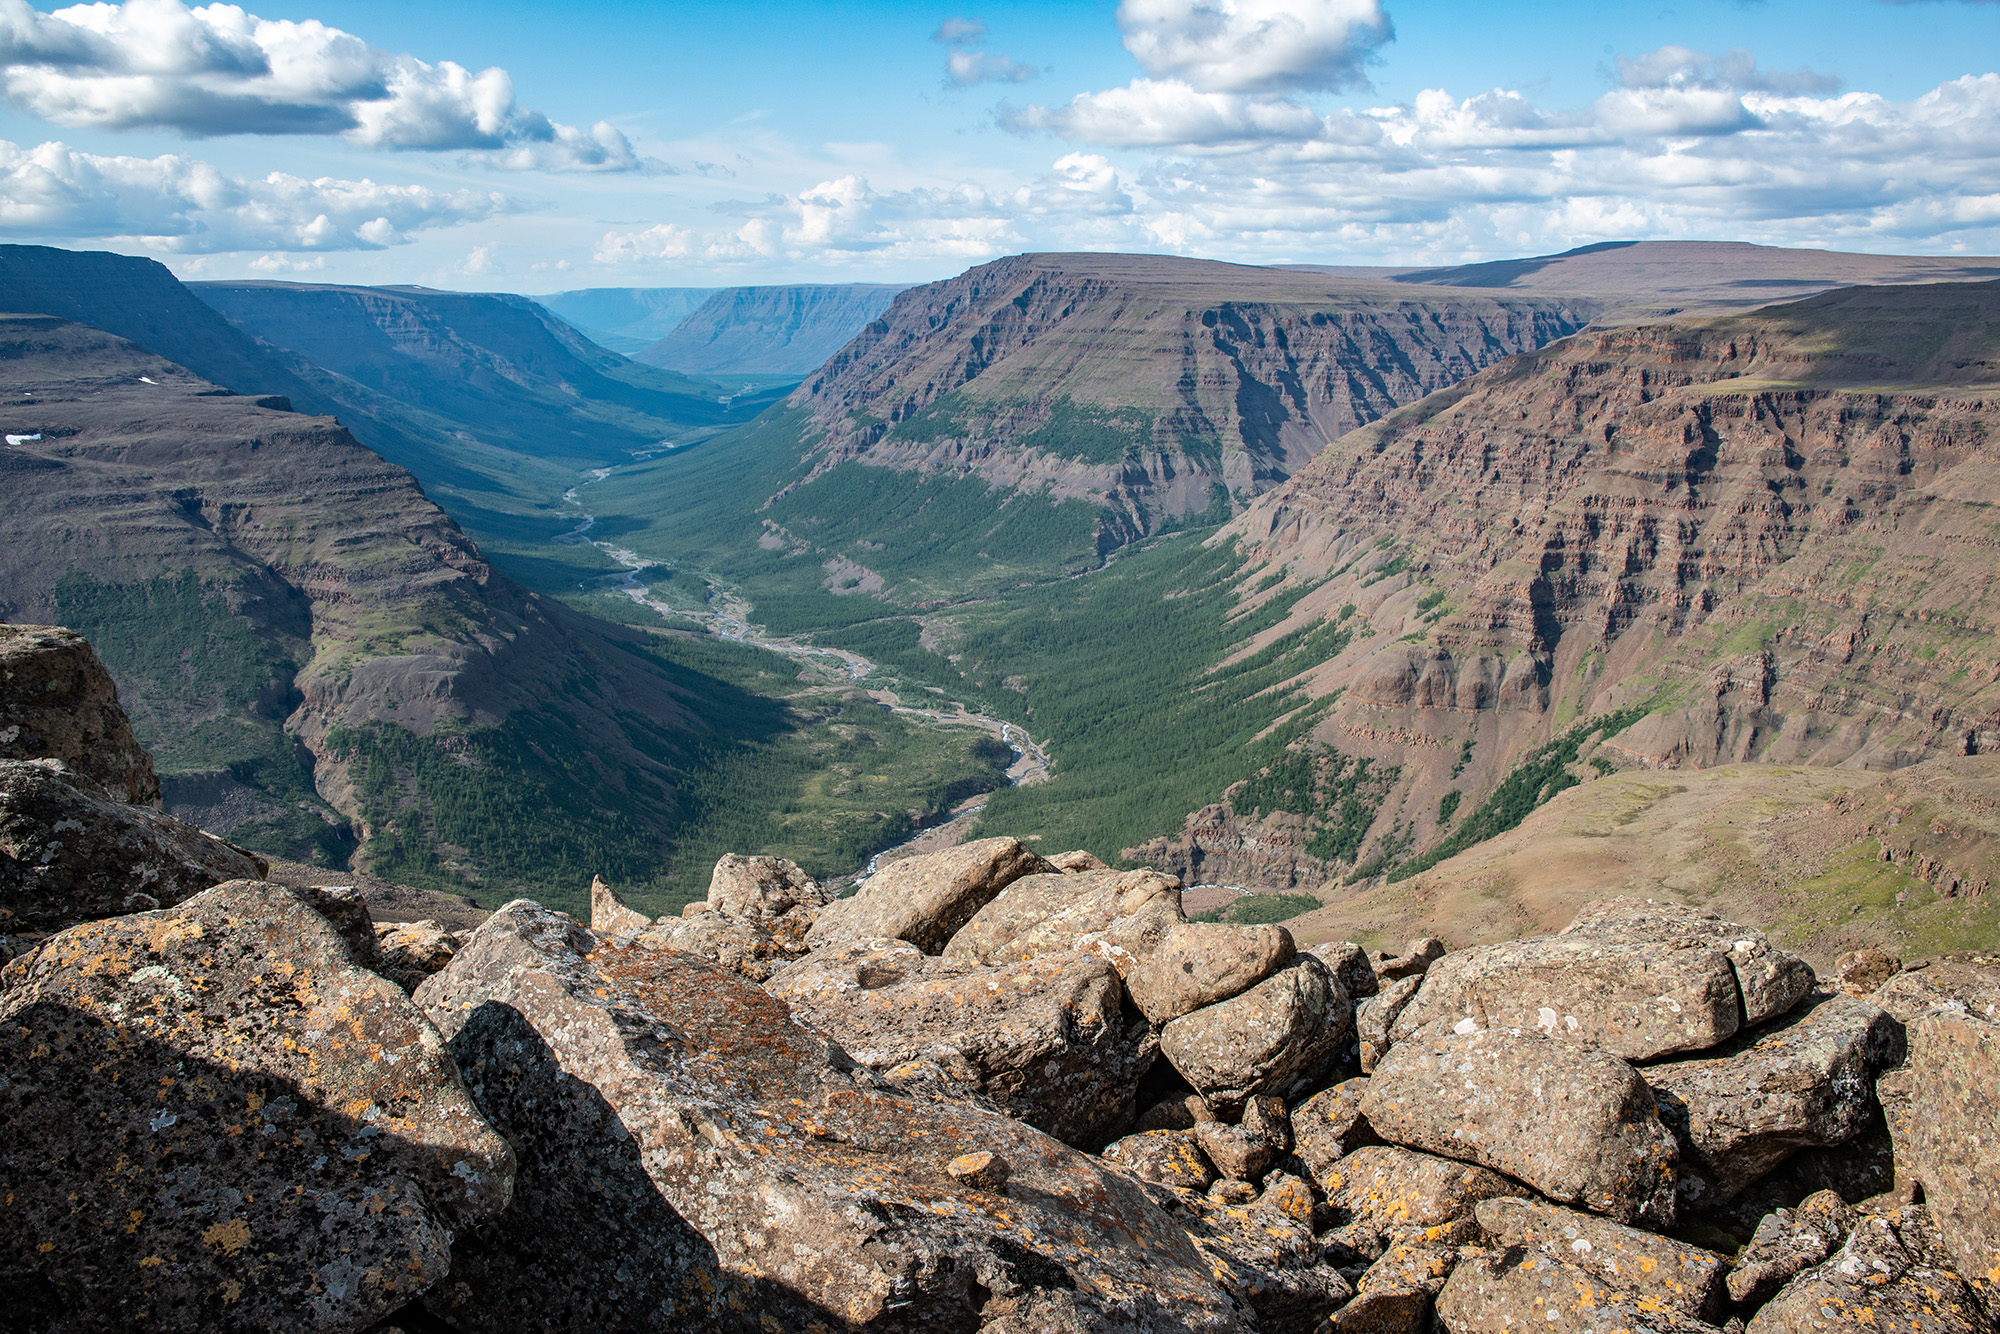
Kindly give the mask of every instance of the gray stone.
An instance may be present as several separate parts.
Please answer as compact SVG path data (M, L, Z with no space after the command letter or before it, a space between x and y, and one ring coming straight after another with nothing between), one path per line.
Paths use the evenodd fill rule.
M1423 974L1415 974L1391 982L1356 1006L1356 1033L1358 1062L1364 1073L1370 1073L1392 1044L1390 1033L1395 1022L1423 985Z
M1436 938L1424 937L1410 940L1401 956L1381 955L1373 966L1379 982L1390 982L1424 975L1432 964L1447 953L1446 943Z
M1358 1006L1364 998L1374 995L1380 988L1380 981L1365 949L1354 942L1330 942L1318 945L1307 951L1324 962L1349 998Z
M1578 1205L1624 1222L1667 1226L1674 1220L1676 1145L1673 1134L1661 1123L1650 1088L1628 1063L1608 1053L1513 1028L1415 1038L1397 1045L1377 1067L1360 1107L1376 1132L1391 1143L1478 1163L1523 1181L1553 1200Z
M1907 1026L1920 1016L1941 1006L2000 1024L2000 953L1964 952L1915 962L1883 983L1867 998Z
M1420 1288L1378 1287L1358 1293L1355 1299L1336 1312L1330 1324L1331 1334L1426 1334L1431 1329L1433 1297Z
M1866 948L1844 953L1835 960L1835 973L1839 990L1850 996L1865 997L1893 977L1901 970L1902 960L1879 949Z
M1107 1145L1100 1156L1108 1163L1143 1181L1199 1192L1204 1191L1216 1180L1217 1173L1197 1142L1194 1134L1187 1130L1156 1129L1131 1134Z
M0 760L57 759L86 784L121 802L159 806L162 797L150 755L137 743L110 676L83 635L58 627L0 624Z
M1309 1186L1297 1178L1275 1172L1263 1190L1232 1203L1176 1191L1162 1202L1206 1257L1219 1284L1255 1313L1257 1328L1265 1334L1313 1334L1333 1312L1353 1297L1353 1287L1340 1271L1324 1262L1313 1232L1313 1200Z
M1782 1023L1742 1036L1714 1056L1650 1065L1643 1073L1659 1102L1662 1116L1684 1141L1684 1196L1698 1201L1712 1191L1727 1199L1801 1148L1842 1144L1867 1127L1874 1113L1873 1075L1900 1057L1901 1037L1893 1020L1875 1005L1846 996L1824 997L1793 1012Z
M1290 1098L1326 1074L1352 1046L1352 1008L1320 959L1302 955L1244 993L1171 1021L1160 1033L1160 1050L1181 1074L1222 1114L1229 1115L1254 1093L1270 1093Z
M1725 1280L1730 1299L1751 1309L1762 1305L1796 1275L1823 1262L1843 1244L1856 1222L1855 1211L1833 1191L1821 1191L1802 1201L1796 1209L1779 1209L1764 1217Z
M1714 1334L1714 1327L1670 1308L1647 1309L1589 1272L1539 1251L1524 1248L1469 1253L1457 1264L1438 1297L1437 1315L1450 1334L1518 1334L1527 1329L1573 1334Z
M1053 868L1067 873L1076 873L1111 869L1108 864L1086 850L1074 850L1053 855L1046 859Z
M757 923L788 953L799 954L806 951L806 938L824 905L831 900L832 895L795 863L779 857L724 854L713 869L706 900L709 907L729 918Z
M1500 1248L1525 1247L1550 1255L1592 1276L1645 1311L1661 1306L1687 1316L1708 1321L1720 1313L1724 1272L1730 1263L1724 1256L1686 1243L1537 1200L1507 1196L1483 1201L1474 1207L1478 1226L1489 1245Z
M1915 1234L1921 1232L1921 1210L1909 1210L1895 1217L1873 1216L1861 1219L1833 1258L1797 1276L1749 1321L1747 1334L1874 1334L1893 1330L1900 1334L1972 1334L1993 1328L1959 1275L1925 1252L1933 1249Z
M1741 997L1743 1026L1756 1026L1789 1011L1812 992L1816 980L1810 966L1797 957L1775 947L1762 932L1728 921L1712 911L1664 902L1626 898L1606 898L1585 905L1562 934L1591 936L1608 941L1661 944L1676 940L1698 940L1726 957L1737 980Z
M1046 955L1001 967L926 955L905 941L873 940L829 946L786 968L769 983L770 992L790 1005L798 1020L835 1039L861 1063L882 1071L923 1056L963 1062L974 1072L973 1087L1004 1109L1069 1144L1094 1147L1132 1124L1134 1089L1158 1050L1142 1021L1125 1021L1118 974L1100 958L1076 953Z
M1479 1200L1519 1193L1520 1186L1485 1168L1392 1146L1361 1147L1315 1177L1338 1224L1333 1239L1342 1247L1373 1260L1382 1256L1393 1240L1430 1229L1445 1228L1470 1216Z
M1134 1133L1157 1129L1190 1130L1200 1123L1219 1119L1212 1107L1198 1094L1183 1094L1165 1098L1143 1111L1134 1125Z
M1281 1100L1261 1094L1248 1100L1241 1123L1232 1125L1217 1121L1199 1122L1191 1131L1202 1152L1223 1177L1260 1183L1270 1165L1291 1149L1291 1133Z
M1030 958L1040 954L1090 950L1097 941L1128 957L1124 961L1107 951L1106 956L1124 974L1184 918L1179 903L1180 880L1151 870L1031 874L1015 880L978 911L951 939L944 951L948 956L995 964Z
M803 943L815 949L838 940L900 937L929 954L940 954L956 932L1009 885L1023 876L1053 872L1050 865L1015 839L1004 837L972 841L934 854L921 855L894 862L863 883L853 898L837 900L821 908Z
M1295 1152L1315 1180L1321 1180L1332 1165L1357 1149L1382 1142L1362 1114L1360 1104L1369 1084L1366 1078L1345 1080L1311 1096L1290 1113Z
M485 1331L648 1329L989 1329L1009 1331L1238 1331L1244 1327L1189 1239L1131 1180L1027 1126L952 1099L901 1095L793 1018L780 1000L691 954L646 949L630 938L599 938L564 916L519 901L498 911L417 997L449 1037L474 1099L515 1147L521 1163L514 1209L454 1246L451 1282L425 1300L448 1318ZM954 1180L947 1165L978 1151L997 1155L1010 1165L1004 1195Z
M265 1329L359 1331L446 1277L453 1238L507 1207L514 1167L508 1148L474 1109L437 1032L396 985L359 967L334 928L295 891L269 883L225 882L173 908L75 926L18 962L0 1008L0 1249L9 1327L44 1331Z
M328 921L347 944L356 964L374 971L380 971L382 958L371 913L365 897L360 890L352 886L308 886L295 891Z
M792 961L793 956L757 923L730 918L711 910L680 918L661 918L632 937L643 948L688 953L704 958L748 980L761 983L770 979L779 969Z
M1288 962L1296 953L1292 935L1282 927L1273 925L1243 926L1203 923L1183 923L1170 926L1157 948L1134 964L1124 978L1133 1002L1155 1026L1162 1025L1198 1009L1242 993Z
M644 930L652 924L652 919L624 904L602 879L594 876L590 887L591 929L600 933L633 934Z
M433 920L426 919L418 922L377 924L376 930L379 960L377 971L411 993L424 980L446 967L460 946L459 937Z

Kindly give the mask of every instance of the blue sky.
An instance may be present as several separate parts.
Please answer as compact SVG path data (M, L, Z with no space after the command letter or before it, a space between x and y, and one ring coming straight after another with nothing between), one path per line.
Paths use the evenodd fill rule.
M1432 0L1170 0L1012 5L627 3L295 2L190 9L173 0L56 9L0 0L0 231L6 239L153 254L187 277L269 276L537 291L581 286L930 279L1021 249L1116 249L1186 253L1248 262L1433 263L1551 251L1609 238L1701 237L1900 253L2000 253L2000 3L1977 0L1465 5Z

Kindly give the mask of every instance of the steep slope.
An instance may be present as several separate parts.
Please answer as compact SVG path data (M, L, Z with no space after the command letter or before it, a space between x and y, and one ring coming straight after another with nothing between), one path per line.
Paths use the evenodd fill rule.
M631 355L647 364L695 374L805 375L816 368L880 315L902 288L888 284L843 284L727 288L715 292L650 345Z
M1157 529L1161 521L1259 495L1306 463L1327 441L1515 352L1537 347L1581 327L1599 307L1590 301L1407 289L1379 281L1152 256L1027 255L980 266L955 279L910 290L800 388L792 402L808 411L820 474L851 461L926 475L978 477L993 484L1101 505L1105 548Z
M1506 363L1340 440L1231 527L1275 573L1251 600L1290 594L1298 601L1257 643L1347 616L1362 632L1299 679L1311 696L1336 701L1314 738L1337 753L1399 765L1399 782L1370 833L1376 861L1404 877L1505 827L1589 769L1698 767L1751 760L1885 770L1936 757L2000 750L2000 565L1993 523L2000 401L2000 283L1850 289L1743 317L1588 333ZM1150 847L1149 859L1224 877L1249 870L1319 880L1340 870L1301 853L1312 811L1256 817L1228 803L1195 816L1181 839Z
M683 320L720 289L712 288L598 288L571 290L531 298L601 346L632 357L666 336Z
M281 853L338 861L353 818L365 857L420 848L419 869L503 897L515 887L544 886L570 898L601 861L640 881L662 865L678 807L674 761L707 732L697 719L713 709L617 633L543 601L494 573L454 523L426 500L411 475L358 444L334 421L259 406L117 337L46 316L0 316L0 471L13 481L0 524L0 611L10 620L68 624L89 634L116 675L142 740L154 747L169 799L238 816L228 833Z

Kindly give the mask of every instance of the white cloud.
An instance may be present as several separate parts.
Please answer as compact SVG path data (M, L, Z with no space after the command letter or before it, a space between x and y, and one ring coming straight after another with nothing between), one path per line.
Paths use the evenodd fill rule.
M1116 14L1127 48L1155 78L1176 79L1202 92L1259 93L1332 89L1365 85L1364 63L1394 32L1379 0L1123 0Z
M320 252L382 249L407 242L413 232L487 220L514 208L500 193L380 184L370 180L307 179L276 171L258 180L236 179L210 164L178 154L149 158L91 155L54 141L28 149L0 140L0 233L45 238L126 240L160 253L192 254L237 251Z
M1035 77L1040 72L1034 67L1013 61L1008 54L971 50L955 50L947 56L947 78L954 86L967 87L987 82L1024 82Z
M490 167L550 170L636 170L647 166L617 129L602 122L587 131L552 123L539 113L517 105L510 75L498 67L475 72L448 60L436 64L374 48L360 38L315 21L266 20L228 3L189 7L180 0L138 0L80 5L43 15L20 0L0 0L0 90L12 106L58 125L93 129L167 128L195 137L234 134L339 134L360 146L398 150L463 150Z
M975 46L982 44L988 32L988 27L983 21L965 17L953 17L942 22L932 35L932 40L954 47Z

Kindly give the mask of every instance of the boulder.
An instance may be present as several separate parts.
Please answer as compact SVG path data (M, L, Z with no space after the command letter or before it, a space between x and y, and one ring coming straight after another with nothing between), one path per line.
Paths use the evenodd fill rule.
M1821 1191L1803 1200L1796 1209L1779 1209L1763 1217L1725 1280L1730 1300L1752 1309L1762 1305L1796 1275L1823 1262L1846 1241L1856 1221L1855 1210L1833 1191Z
M600 877L594 876L590 888L591 929L596 932L629 934L643 931L652 924L652 919L626 906Z
M1520 1193L1520 1186L1487 1169L1389 1145L1360 1148L1316 1177L1338 1226L1331 1239L1340 1247L1372 1260L1381 1257L1393 1238L1411 1231L1444 1227L1471 1215L1479 1200Z
M1191 1130L1200 1123L1219 1119L1213 1109L1199 1094L1170 1095L1143 1111L1134 1126L1135 1133L1153 1129Z
M1915 962L1879 986L1868 998L1907 1026L1928 1011L1941 1006L2000 1024L2000 952L1963 952Z
M1467 1253L1454 1268L1437 1299L1437 1317L1451 1334L1518 1334L1529 1329L1570 1334L1714 1334L1714 1327L1669 1308L1642 1304L1578 1266L1526 1247Z
M1313 947L1309 952L1326 964L1349 998L1358 1005L1366 997L1374 995L1380 988L1380 980L1364 948L1352 942L1330 942Z
M804 872L796 863L779 857L724 854L713 869L706 904L726 917L757 923L790 954L805 953L807 936L824 906L833 896Z
M1186 1130L1155 1129L1131 1134L1106 1146L1100 1156L1107 1162L1139 1180L1198 1192L1205 1191L1218 1175L1192 1133Z
M923 1056L967 1064L974 1088L1014 1115L1068 1143L1095 1147L1133 1123L1135 1087L1158 1050L1143 1022L1124 1018L1120 982L1113 967L1093 956L1073 953L1048 955L998 968L925 954L907 942L886 939L831 945L786 968L769 983L770 993L787 1003L798 1020L831 1037L863 1064L882 1071Z
M1661 1122L1651 1089L1630 1065L1612 1054L1514 1028L1415 1038L1398 1044L1378 1065L1360 1107L1375 1131L1390 1143L1478 1163L1517 1178L1553 1200L1578 1205L1627 1223L1672 1224L1677 1147L1673 1134Z
M822 908L803 942L812 949L838 940L892 938L905 939L928 954L940 954L956 932L1011 883L1026 875L1052 873L1050 865L1014 838L1000 837L972 841L938 853L911 857L887 866L866 881L852 898L837 900Z
M1356 1282L1357 1298L1336 1315L1332 1329L1357 1334L1427 1334L1434 1328L1432 1303L1478 1229L1472 1219L1462 1218L1430 1228L1411 1228L1392 1234L1380 1257L1373 1262Z
M1366 1077L1342 1081L1311 1096L1290 1113L1294 1150L1315 1180L1322 1180L1335 1163L1360 1148L1381 1143L1360 1111L1360 1103L1369 1085Z
M1447 953L1446 943L1436 938L1424 937L1411 940L1406 946L1403 954L1396 956L1381 954L1372 966L1379 982L1387 982L1423 976L1432 964Z
M1247 1102L1240 1124L1231 1125L1218 1121L1197 1122L1192 1131L1195 1141L1220 1175L1235 1180L1260 1182L1271 1165L1291 1148L1291 1131L1281 1099L1259 1094Z
M380 971L382 960L376 932L368 904L362 892L353 886L308 886L294 890L330 923L348 946L352 957L357 964L373 971Z
M1996 1008L2000 967L1966 963L1957 977L1941 968L1924 987L1946 997L1910 1019L1907 1030L1908 1053L1901 1085L1904 1105L1889 1120L1898 1176L1921 1184L1924 1201L1947 1240L1951 1260L1961 1274L1978 1284L1990 1308L2000 1316L2000 1109L2000 1008ZM1897 1004L1908 1002L1914 987L1905 987L1892 998ZM1879 1000L1910 974L1904 974L1876 994Z
M459 937L432 919L408 923L380 923L375 928L380 962L376 970L408 992L413 992L421 982L447 966L461 944Z
M994 964L1090 948L1085 938L1098 937L1136 960L1158 944L1169 930L1184 919L1179 902L1180 880L1152 870L1119 871L1032 874L1013 881L966 922L944 949L947 956Z
M0 1006L0 1245L9 1327L47 1331L275 1329L361 1331L447 1275L453 1238L501 1212L509 1201L514 1168L509 1148L474 1109L437 1032L396 985L357 966L336 930L296 892L275 884L230 881L168 909L70 927L18 962Z
M1727 1258L1709 1250L1540 1201L1515 1196L1483 1200L1474 1207L1478 1227L1489 1245L1499 1248L1527 1248L1560 1259L1626 1297L1641 1310L1666 1309L1704 1321L1720 1313Z
M1154 1025L1162 1025L1200 1008L1242 993L1288 962L1297 952L1288 930L1276 925L1242 926L1202 923L1178 923L1168 928L1156 949L1136 962L1124 978L1132 1000Z
M0 760L0 954L10 958L48 933L82 922L175 905L219 882L262 876L269 868L263 860L150 807L111 800L55 759Z
M1866 1128L1874 1113L1873 1076L1901 1055L1902 1038L1893 1019L1871 1003L1844 996L1822 996L1778 1024L1738 1038L1713 1056L1651 1065L1643 1072L1659 1103L1662 1116L1683 1142L1683 1197L1697 1202L1712 1194L1730 1198L1800 1148L1842 1144Z
M794 958L758 924L729 918L711 910L685 917L659 919L633 937L643 948L682 952L702 957L748 980L761 983L770 979L777 970Z
M1383 1284L1364 1291L1358 1290L1356 1298L1336 1312L1329 1325L1330 1334L1427 1334L1433 1323L1433 1296L1419 1288L1395 1287Z
M160 806L161 793L150 755L137 743L110 676L83 635L58 627L0 624L0 759L27 760L46 758L61 760L71 772L119 802Z
M903 1096L799 1022L775 996L691 954L646 949L634 938L599 938L568 917L515 901L479 927L449 968L420 987L418 998L449 1038L476 1103L515 1147L521 1165L512 1210L454 1245L451 1282L425 1300L447 1318L484 1331L743 1328L812 1329L986 1328L1015 1331L1241 1331L1242 1324L1190 1240L1133 1181L1020 1122L947 1098ZM960 1181L947 1168L971 1153L991 1153L1009 1165L1002 1192Z
M1160 1049L1178 1072L1222 1114L1230 1115L1255 1093L1271 1093L1287 1098L1310 1087L1336 1064L1352 1045L1352 1008L1320 959L1300 956L1244 993L1171 1021L1160 1033Z
M1353 1286L1339 1270L1324 1262L1313 1232L1313 1201L1310 1189L1302 1180L1279 1173L1248 1199L1231 1203L1175 1191L1161 1202L1208 1259L1218 1283L1256 1314L1256 1328L1266 1334L1313 1334L1329 1316L1353 1296Z
M1813 990L1815 979L1812 969L1803 960L1772 945L1763 932L1728 921L1712 911L1652 900L1609 898L1586 903L1562 934L1570 936L1586 935L1610 942L1660 944L1675 940L1696 939L1726 957L1739 985L1743 1026L1756 1026L1789 1011Z
M1865 997L1897 974L1902 969L1902 961L1897 957L1877 949L1866 948L1841 954L1835 961L1835 973L1839 990L1845 994L1856 997Z
M1921 1208L1861 1219L1834 1257L1795 1278L1749 1320L1746 1334L1854 1334L1858 1331L1897 1331L1901 1334L1973 1334L1993 1327L1959 1276L1930 1253L1935 1247L1926 1243Z
M1363 1001L1356 1008L1357 1059L1364 1073L1370 1072L1392 1045L1390 1035L1393 1025L1423 984L1423 974L1416 974L1391 982Z
M1074 850L1050 856L1046 859L1054 869L1067 873L1079 873L1087 871L1098 871L1110 869L1109 865L1087 850Z

